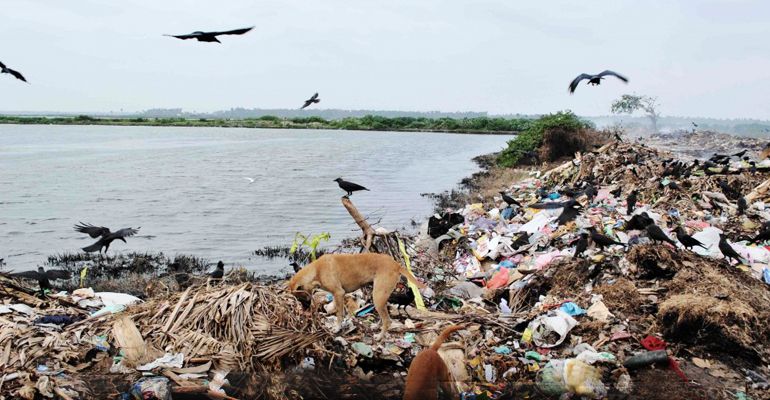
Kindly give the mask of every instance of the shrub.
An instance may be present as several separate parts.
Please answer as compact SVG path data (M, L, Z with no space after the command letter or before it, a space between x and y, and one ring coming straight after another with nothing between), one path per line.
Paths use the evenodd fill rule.
M501 152L496 161L499 166L504 167L508 167L518 165L523 158L523 152L539 149L543 142L543 138L544 132L551 130L559 130L566 134L575 133L583 129L593 129L593 124L587 121L580 120L575 114L568 110L563 112L561 111L554 114L545 115L531 122L525 131L524 131L514 139L508 142L508 147Z
M268 121L277 122L281 121L281 118L271 115L267 115L257 118L257 120Z

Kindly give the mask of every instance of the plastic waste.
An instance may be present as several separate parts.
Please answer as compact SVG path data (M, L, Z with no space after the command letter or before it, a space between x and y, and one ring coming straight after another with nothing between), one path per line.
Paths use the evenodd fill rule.
M580 396L592 398L603 398L606 394L606 389L601 379L601 370L586 363L579 360L567 360L565 363L565 369L566 383L568 388Z
M586 310L583 309L579 307L576 303L572 302L564 302L559 309L560 310L572 316L576 316L579 315L586 314Z
M164 377L152 377L140 379L133 385L130 391L135 400L171 400L171 392L168 385L168 378Z
M443 292L444 296L449 296L456 297L464 299L468 299L480 297L485 291L485 289L478 286L471 282L463 281L451 288Z
M763 271L762 276L765 283L770 284L770 269L766 268Z
M79 320L78 319L65 315L54 315L52 316L47 316L41 317L35 320L35 324L52 324L65 326L73 323Z
M507 268L501 267L499 271L495 273L495 275L488 281L487 286L488 289L494 289L502 287L506 285L508 281L509 277L509 272Z
M532 338L535 344L540 347L547 348L557 346L562 343L567 336L568 332L579 323L568 314L560 310L554 310L545 315L541 315L531 322Z
M355 342L357 343L353 343L352 348L358 353L370 359L373 355L373 351L370 346L362 342Z
M499 304L500 309L503 314L510 314L512 311L509 307L506 299L502 298L501 297L500 306Z
M587 311L587 315L599 321L605 322L609 320L609 318L614 316L609 310L603 302L604 301L598 301L592 305Z
M500 347L495 347L494 350L497 354L501 354L506 355L510 354L512 352L511 349L506 346L498 346Z
M98 292L93 295L101 299L105 306L118 305L124 306L138 302L142 302L142 300L137 297L127 294L123 293L103 292Z
M537 361L541 361L542 359L542 355L539 353L535 351L529 351L525 352L525 358L528 359Z
M623 362L623 366L629 369L634 369L650 365L657 363L669 363L669 357L665 350L657 350L655 351L651 351L644 353L639 354L629 358Z
M141 371L149 371L160 367L167 368L182 368L184 361L184 353L171 354L173 353L167 353L162 357L158 358L152 362L147 364L141 365L136 367L136 370Z
M486 380L489 382L495 382L496 380L497 374L495 369L492 365L488 364L484 364L485 374Z

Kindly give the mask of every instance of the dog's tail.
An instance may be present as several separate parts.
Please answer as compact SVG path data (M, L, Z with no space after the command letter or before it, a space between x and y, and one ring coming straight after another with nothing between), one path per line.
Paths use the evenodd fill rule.
M460 325L455 325L447 328L442 332L434 342L430 348L430 350L434 351L438 351L438 350L449 335L455 331L466 328Z
M399 272L405 276L410 282L414 284L421 290L427 289L427 285L424 284L418 281L414 275L405 268L400 265L399 266Z

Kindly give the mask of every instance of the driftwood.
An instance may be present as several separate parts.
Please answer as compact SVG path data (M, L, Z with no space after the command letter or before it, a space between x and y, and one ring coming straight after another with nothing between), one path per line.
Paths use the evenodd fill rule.
M366 252L371 252L373 237L379 235L359 212L348 197L342 197L342 203L356 223L362 230L362 243Z

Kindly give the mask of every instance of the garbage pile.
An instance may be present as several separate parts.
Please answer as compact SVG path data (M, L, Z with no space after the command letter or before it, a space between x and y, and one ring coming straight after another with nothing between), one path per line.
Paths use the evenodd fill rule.
M160 292L145 301L87 289L36 298L37 290L7 275L1 275L3 296L0 337L1 395L7 398L61 397L67 399L114 398L183 398L254 399L345 398L378 399L401 398L410 361L451 324L465 327L439 350L464 398L516 398L769 399L770 251L763 246L770 212L766 207L770 160L753 166L737 156L715 167L677 159L676 155L636 144L615 142L545 171L530 170L527 178L503 188L503 199L490 199L425 220L418 234L412 237L379 231L372 245L407 267L434 292L411 292L405 281L395 291L389 312L394 322L384 339L376 340L380 321L372 305L371 287L345 295L346 319L338 331L332 295L318 290L308 299L295 297L279 284L265 285L240 280L196 283L177 293ZM672 229L677 227L703 245L685 249ZM737 261L723 258L720 233L738 254ZM650 226L660 227L665 239L655 236Z
M740 137L720 132L709 130L678 130L671 133L663 134L655 134L651 136L648 144L660 148L664 148L681 154L685 154L694 157L709 157L713 153L724 153L732 151L736 149L748 149L758 153L762 151L766 143L755 138Z

